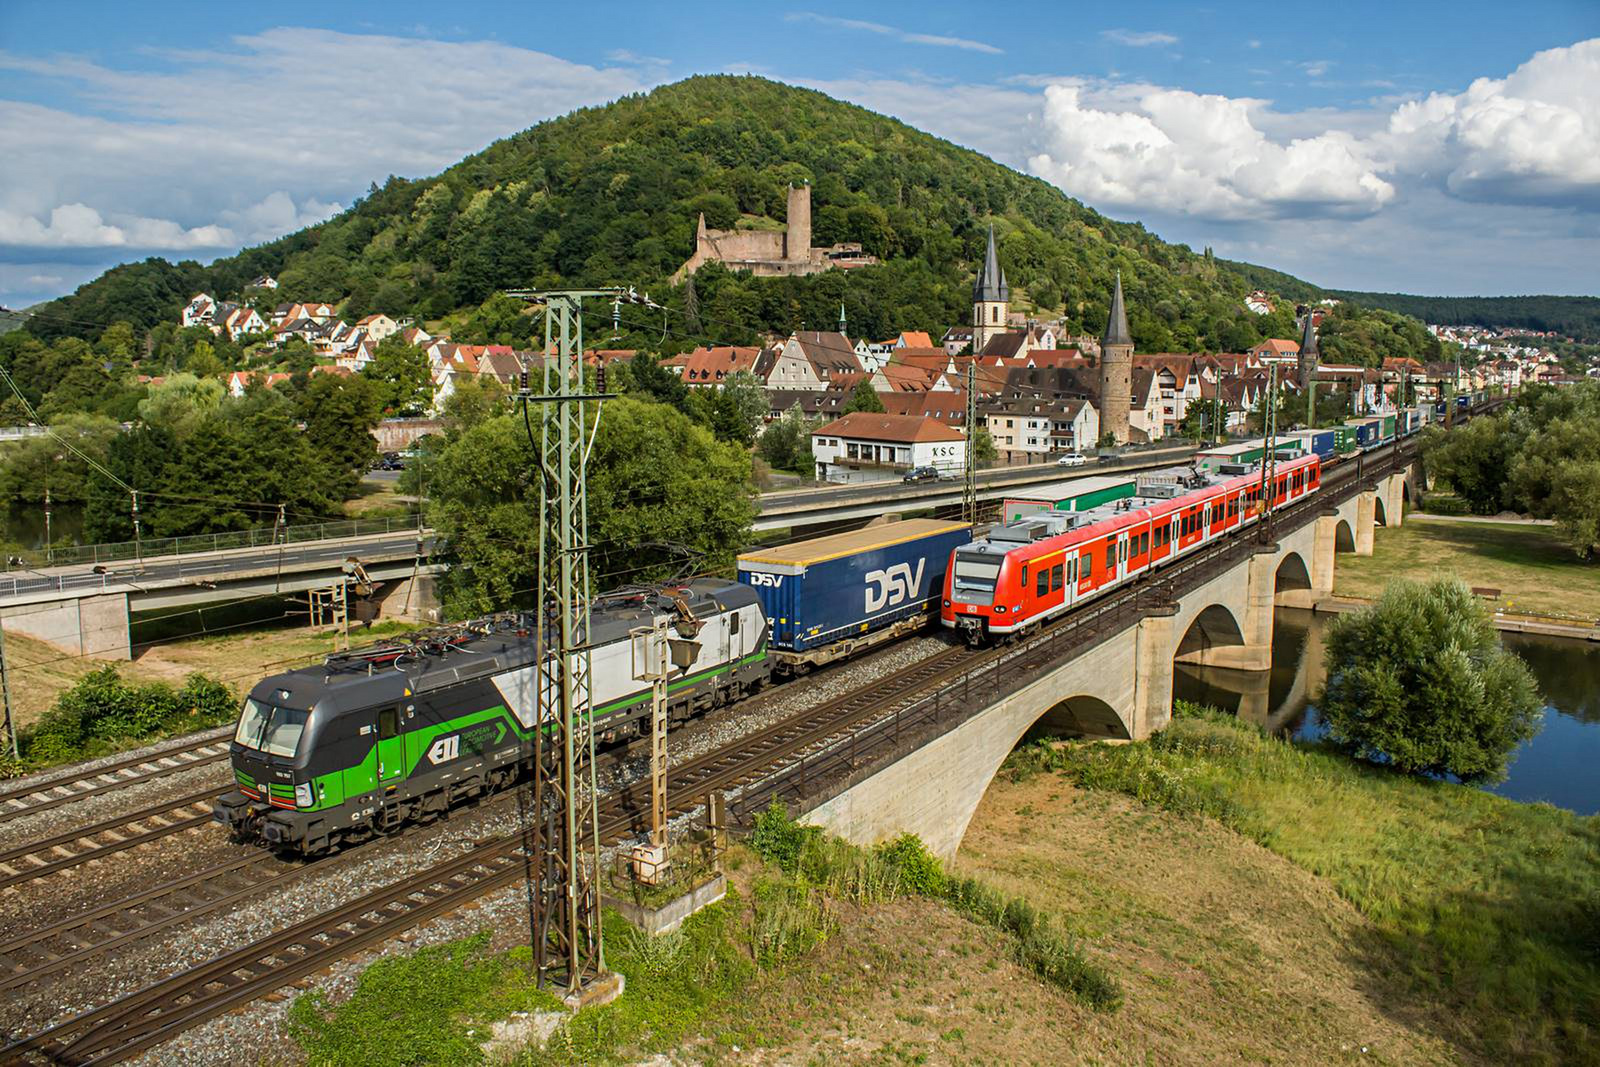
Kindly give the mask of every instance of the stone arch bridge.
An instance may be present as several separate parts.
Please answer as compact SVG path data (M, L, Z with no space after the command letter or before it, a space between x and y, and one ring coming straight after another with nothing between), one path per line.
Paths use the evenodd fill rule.
M1252 671L1269 669L1276 606L1309 607L1332 591L1335 556L1342 551L1370 555L1377 524L1399 524L1417 471L1394 453L1372 475L1355 468L1331 468L1322 492L1275 516L1272 541L1263 542L1258 531L1247 531L1198 558L1175 565L1101 608L1088 607L1061 632L1027 642L1008 662L998 694L991 688L958 715L958 724L859 767L833 795L801 802L807 820L857 843L869 844L905 831L916 832L940 856L954 855L977 806L1003 760L1031 728L1043 724L1103 738L1144 739L1170 719L1174 664L1185 663Z

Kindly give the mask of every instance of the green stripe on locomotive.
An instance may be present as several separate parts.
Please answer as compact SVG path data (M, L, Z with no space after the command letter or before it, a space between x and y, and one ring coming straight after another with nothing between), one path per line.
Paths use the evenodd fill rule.
M497 750L509 740L519 746L519 759L531 755L532 731L523 728L504 703L480 711L467 713L440 723L431 723L400 732L395 738L376 741L356 765L313 775L313 806L297 809L308 813L325 812L379 790L411 783L413 778L448 774L456 760ZM597 729L603 729L616 714L650 700L649 688L595 710L591 717ZM729 672L729 664L669 683L669 693L677 693ZM459 734L461 739L456 756L436 764L426 760L436 741ZM399 750L402 770L392 773L386 765L381 782L379 776L380 747L394 744ZM734 666L743 667L766 660L765 649L740 659ZM272 786L273 795L293 799L293 787ZM248 775L238 771L236 778L249 787Z

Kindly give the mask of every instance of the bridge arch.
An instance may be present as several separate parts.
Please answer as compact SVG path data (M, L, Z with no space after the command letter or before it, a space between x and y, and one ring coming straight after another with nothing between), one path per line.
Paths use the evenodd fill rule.
M1334 538L1335 553L1354 552L1356 547L1353 527L1348 520L1341 517L1335 525Z
M1284 555L1275 572L1274 592L1279 593L1292 590L1308 590L1312 588L1311 577L1305 560L1298 551L1289 551Z
M1212 649L1224 646L1243 646L1245 642L1242 628L1233 612L1221 604L1211 604L1195 616L1175 649L1174 659L1201 656Z
M1101 698L1087 694L1078 694L1058 702L1042 714L1023 734L1019 741L1024 740L1030 735L1070 736L1097 739L1131 739L1131 733L1123 719L1111 705Z
M1374 496L1374 519L1377 526L1388 526L1387 515L1382 493Z

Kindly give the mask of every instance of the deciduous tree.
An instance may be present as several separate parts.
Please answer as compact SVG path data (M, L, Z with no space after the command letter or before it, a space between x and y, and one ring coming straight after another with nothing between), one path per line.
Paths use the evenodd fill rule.
M1501 780L1516 747L1539 731L1543 706L1531 672L1517 656L1502 647L1486 609L1461 581L1441 579L1425 585L1398 581L1371 607L1337 618L1329 632L1327 650L1328 679L1317 704L1329 728L1329 740L1355 755L1412 774L1449 775L1470 782Z

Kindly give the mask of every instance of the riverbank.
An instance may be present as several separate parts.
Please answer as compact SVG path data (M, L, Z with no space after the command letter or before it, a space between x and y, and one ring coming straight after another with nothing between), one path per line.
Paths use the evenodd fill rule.
M1474 588L1497 591L1491 606L1511 612L1542 614L1592 622L1600 612L1600 563L1581 561L1553 527L1516 523L1489 522L1411 521L1410 515L1403 526L1377 528L1372 556L1339 555L1336 562L1334 593L1360 599L1376 599L1392 581L1420 576L1455 575Z
M1366 1004L1425 1043L1377 1048L1380 1058L1413 1063L1438 1054L1477 1062L1560 1063L1600 1061L1593 1011L1600 994L1600 822L1545 805L1518 803L1469 787L1409 778L1354 762L1334 753L1271 738L1228 717L1180 718L1150 742L1116 746L1083 745L1033 750L1027 757L1067 796L1064 785L1130 794L1143 808L1226 829L1281 858L1348 903L1361 921L1333 929L1342 965ZM1315 944L1329 929L1336 912L1311 913L1295 939ZM1068 850L1053 862L1058 866L1104 867ZM1244 932L1265 920L1241 908L1231 918ZM1150 826L1159 840L1174 834L1173 824L1152 814ZM1038 878L1050 861L1017 868L1020 879ZM1203 905L1215 894L1200 882L1192 896ZM1062 813L1059 803L1042 812L1046 822ZM1303 956L1306 945L1293 943L1291 955Z

